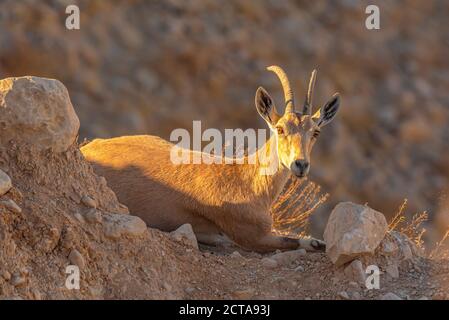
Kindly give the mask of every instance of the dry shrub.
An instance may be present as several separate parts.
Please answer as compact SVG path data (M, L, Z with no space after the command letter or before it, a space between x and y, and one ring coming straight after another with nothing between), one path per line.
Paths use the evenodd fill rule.
M440 241L436 243L436 244L432 250L429 255L429 258L436 259L449 259L449 245L447 241L446 241L449 237L449 230L447 230L445 234Z
M394 217L389 223L389 230L391 231L395 230L404 234L414 242L418 247L428 252L428 257L432 259L445 259L449 258L449 245L446 240L449 238L449 229L445 234L440 241L435 244L431 249L427 251L423 239L426 230L423 225L428 220L428 216L427 212L416 213L411 218L407 218L405 211L407 206L407 199L404 200Z
M395 230L400 232L404 234L414 242L419 248L423 248L424 243L422 238L426 230L423 225L428 219L428 215L425 211L420 213L414 214L411 219L407 218L405 211L406 209L408 200L404 199L403 203L401 205L398 210L398 211L390 222L388 227L390 231Z
M271 212L273 219L273 232L280 235L293 237L304 236L308 225L309 217L314 213L317 208L327 200L329 194L325 193L321 193L321 187L315 183L302 178L302 180L292 177L287 183L283 191L271 208Z
M408 201L407 199L404 199L403 203L401 205L398 210L398 212L394 215L393 219L389 222L388 229L391 231L396 230L399 224L403 223L406 219L404 212Z

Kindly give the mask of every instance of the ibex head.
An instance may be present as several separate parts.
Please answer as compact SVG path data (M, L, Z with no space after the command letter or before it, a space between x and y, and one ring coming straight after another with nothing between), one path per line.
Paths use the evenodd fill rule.
M302 112L296 111L294 102L293 93L288 79L284 71L279 66L270 66L267 69L275 73L279 78L283 87L285 102L285 112L281 116L277 111L273 100L265 89L261 87L258 88L255 99L256 107L260 115L267 123L276 136L277 140L278 156L281 164L290 169L292 173L299 177L304 177L308 174L310 167L310 156L311 150L320 133L320 129L331 121L335 116L338 110L340 103L340 98L337 92L334 96L312 116L312 101L313 91L316 79L316 69L312 73L310 79L307 93Z

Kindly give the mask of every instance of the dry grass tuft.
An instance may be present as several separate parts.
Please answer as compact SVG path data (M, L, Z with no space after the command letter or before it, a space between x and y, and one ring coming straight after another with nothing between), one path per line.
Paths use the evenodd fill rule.
M389 230L391 231L395 230L404 234L416 244L417 246L425 251L429 252L427 256L432 259L449 259L449 244L447 241L449 238L449 229L445 234L440 241L435 244L429 251L427 251L424 242L423 237L426 231L423 225L428 219L428 215L425 211L420 213L414 214L411 218L407 218L405 211L407 206L407 199L404 199L404 201L399 208L397 212L389 224Z
M423 225L428 219L428 215L425 211L420 213L414 214L411 219L407 218L405 211L406 211L407 204L408 200L404 199L396 214L390 222L389 225L389 230L391 231L395 230L400 232L404 234L416 244L420 248L424 248L424 244L423 237L426 231Z
M429 258L434 259L449 259L449 247L447 242L446 241L449 237L449 230L447 230L445 234L440 241L436 243L436 244L432 250L429 255Z
M325 202L330 195L326 193L321 193L321 187L315 183L305 179L301 180L295 178L291 178L286 185L283 191L271 208L271 212L273 219L273 232L280 235L293 237L304 236L306 232L309 218L321 204Z
M390 231L395 230L396 230L399 224L403 223L406 219L405 214L404 216L405 209L407 205L408 200L406 199L405 198L403 202L401 205L398 210L398 211L393 218L389 223L388 228Z

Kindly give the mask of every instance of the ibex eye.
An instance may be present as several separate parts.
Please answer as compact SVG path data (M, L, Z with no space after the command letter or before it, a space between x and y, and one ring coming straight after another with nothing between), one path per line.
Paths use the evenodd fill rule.
M317 138L319 136L320 132L321 131L314 131L313 136L315 138Z
M284 134L284 131L282 127L277 127L276 130L277 128L277 133L280 135Z

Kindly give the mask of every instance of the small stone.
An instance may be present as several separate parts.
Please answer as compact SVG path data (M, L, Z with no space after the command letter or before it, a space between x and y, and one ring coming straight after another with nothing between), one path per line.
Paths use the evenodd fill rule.
M271 256L270 258L276 261L277 261L278 264L283 266L287 266L294 262L294 261L298 260L306 254L306 250L302 249L297 249L299 250L287 251L278 253Z
M24 299L19 296L6 296L8 297L0 298L0 300L5 301L14 301L12 300L17 301L22 300Z
M104 291L103 287L99 286L89 286L88 291L89 289L89 292L94 298L99 299L97 298L101 299Z
M84 195L81 199L81 201L85 206L96 209L97 207L97 202L92 198L90 196Z
M68 257L69 260L72 265L76 265L77 266L81 269L84 269L85 267L85 260L84 258L78 250L74 249L72 249Z
M344 300L350 300L350 298L347 292L346 291L342 291L338 293L338 297Z
M22 275L19 273L14 273L11 278L10 280L10 284L15 287L20 287L25 285L27 281L26 277Z
M191 287L186 287L184 291L188 294L192 294L195 290L195 288Z
M384 240L381 244L382 252L386 254L390 254L393 253L398 250L398 246L393 242L392 241Z
M168 292L172 291L172 287L169 283L165 282L163 283L163 287L166 291L170 291Z
M248 300L253 298L254 296L254 289L250 288L246 289L240 290L238 290L232 293L232 294L234 297L234 298L242 300Z
M364 284L366 279L366 275L362 264L360 260L353 260L344 270L345 275L350 279L360 284Z
M90 223L101 223L102 221L102 216L100 212L94 208L92 208L86 212L84 216L86 220Z
M274 269L278 267L278 262L276 260L266 257L267 258L263 258L261 261L262 266L269 269Z
M181 242L190 246L196 249L198 249L198 243L192 227L190 224L184 224L174 231L170 233L170 236L176 241Z
M410 260L413 256L412 250L408 244L404 244L401 246L401 250L403 255L403 260Z
M305 270L303 266L298 266L293 270L296 272L304 272Z
M360 284L356 282L352 281L351 280L348 284L350 288L351 287L353 289L360 289Z
M70 227L66 227L64 230L63 237L61 243L62 247L63 247L66 249L70 249L73 247L75 239L75 234L72 228Z
M234 251L230 256L234 258L241 258L242 256L238 251Z
M12 187L12 183L10 178L4 171L0 170L0 196L2 196L8 192Z
M429 300L429 298L425 296L422 296L422 297L417 300Z
M34 300L42 300L42 296L39 290L37 289L32 289L31 291L31 295Z
M103 215L105 220L104 225L104 230L105 236L112 239L116 239L125 236L135 237L140 236L148 229L144 221L139 217L126 214L116 214L108 213Z
M352 295L352 299L355 300L359 300L361 299L361 295L360 293L356 291L357 292L353 292Z
M20 274L24 276L28 276L30 273L30 272L29 268L23 267L25 268L22 268L19 270Z
M13 239L10 239L9 241L3 244L4 253L8 256L11 256L15 254L17 247L17 246Z
M389 264L385 269L386 273L392 277L393 278L398 278L399 276L399 270L397 265L395 264Z
M432 296L432 300L444 300L445 298L445 294L443 293L438 292L436 293Z
M393 237L395 238L399 245L400 251L402 254L402 259L405 260L409 260L413 258L414 254L418 254L418 250L416 246L408 237L401 233L395 231L391 231L389 234Z
M85 219L84 218L81 214L77 212L77 213L74 214L74 216L79 222L84 223L85 223Z
M403 300L400 297L393 293L389 292L390 293L387 293L380 297L380 300Z
M11 276L10 272L9 272L5 270L2 274L2 277L7 281L9 281L11 278Z
M17 214L22 212L22 210L16 203L16 202L11 199L7 199L9 200L4 200L0 202L1 206L2 205L6 208L12 212L17 213Z

